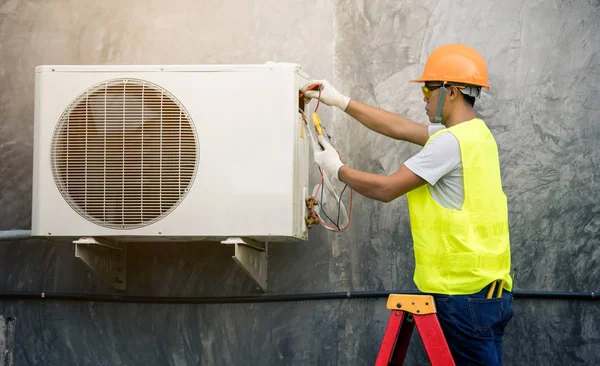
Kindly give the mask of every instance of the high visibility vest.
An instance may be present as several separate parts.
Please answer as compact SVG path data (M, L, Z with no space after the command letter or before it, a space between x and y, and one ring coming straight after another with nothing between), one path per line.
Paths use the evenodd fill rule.
M512 291L512 279L510 275L510 241L509 237L507 199L502 188L498 152L496 142L489 129L481 119L474 119L439 131L431 136L425 145L440 133L452 133L459 141L462 164L464 188L464 202L460 210L446 208L438 204L431 196L428 183L407 194L416 265L414 275L415 283L421 292L452 295L471 294L479 291L495 280L505 280L504 290Z

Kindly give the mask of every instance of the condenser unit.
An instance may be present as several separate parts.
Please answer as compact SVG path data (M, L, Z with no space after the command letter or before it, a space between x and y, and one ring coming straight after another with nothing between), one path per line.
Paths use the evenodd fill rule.
M35 77L35 106L32 219L32 235L75 239L78 256L89 264L94 258L85 259L84 247L108 248L118 255L124 243L135 241L216 241L235 244L236 259L243 262L245 253L264 252L264 243L270 241L302 241L307 239L306 204L308 192L309 142L302 131L303 123L298 109L304 107L298 91L307 81L308 77L297 64L268 63L257 65L129 66L37 66ZM115 274L112 268L95 268L103 277ZM266 271L260 262L255 271ZM259 277L259 285L266 286Z

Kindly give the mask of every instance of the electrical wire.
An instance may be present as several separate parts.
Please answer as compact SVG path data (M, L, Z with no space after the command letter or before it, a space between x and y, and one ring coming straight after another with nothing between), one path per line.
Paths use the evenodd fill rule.
M323 195L324 189L321 189L320 196L320 202L322 203L320 208L320 212L322 212L325 217L330 220L332 224L339 230L339 210L338 213L338 217L337 221L335 221L328 216L325 210L325 208L323 202L324 202ZM321 175L323 174L322 170L319 166L318 169Z
M316 214L314 210L314 205L312 208L312 212L319 221L326 229L334 231L342 231L346 230L349 226L351 222L352 206L353 195L351 189L350 196L350 212L348 213L343 202L342 201L341 196L338 195L332 187L331 183L326 175L321 170L321 177L315 196L321 191L322 192L327 188L331 192L335 199L338 203L339 210L338 211L338 218L341 212L343 215L344 221L347 221L347 224L343 227L339 228L339 220L335 227L327 224ZM323 186L323 182L325 182L325 186Z
M333 225L327 224L315 211L314 205L312 206L311 211L312 215L317 219L322 226L328 230L340 232L347 229L351 223L353 192L352 188L350 191L349 213L346 209L345 205L342 200L342 196L348 186L346 184L339 196L334 189L329 178L319 166L319 170L321 177L317 189L314 194L315 199L321 194L320 200L321 204L320 210L325 218L329 220ZM333 221L326 213L323 206L323 194L326 188L329 191L337 203L338 208L337 217L337 221ZM315 131L315 137L313 135L308 124L308 120L304 111L299 108L299 112L301 113L304 123L304 125L311 140L313 151L317 153L317 145L315 138L318 138L318 133ZM317 105L314 112L317 113L320 105L321 89L319 87L319 96L317 99ZM347 224L340 228L340 215L345 223ZM325 129L325 133L329 139L330 137Z
M353 200L352 189L350 195L350 213L348 213L340 195L339 196L333 188L328 176L324 174L324 171L319 168L321 177L317 189L314 194L316 199L321 192L321 204L324 201L322 197L325 187L331 193L338 204L338 221L334 222L325 212L322 204L319 212L323 212L324 216L332 222L336 226L329 225L316 213L313 205L311 212L323 226L325 228L332 231L343 231L349 227L351 221L352 205L352 198ZM316 144L313 137L306 122L306 127L307 129L313 144L313 148L316 152ZM339 218L341 214L343 214L342 219L348 223L341 229L339 223Z
M331 183L325 175L323 171L319 169L321 173L321 180L320 184L317 189L317 193L321 188L321 197L325 189L321 187L324 179L327 187L334 195L334 197L337 197L338 209L337 220L335 224L335 228L328 225L321 221L321 222L327 229L337 231L342 231L348 228L350 224L351 220L352 206L352 199L353 193L351 189L350 196L350 211L349 215L346 211L345 206L343 206L344 217L345 216L347 220L347 224L344 228L340 228L339 222L340 214L342 211L342 196L347 187L347 183L344 187L342 191L339 196L336 193L331 186ZM315 113L317 113L320 105L320 101L322 89L322 85L319 88L319 96L317 99L317 104L315 109ZM325 135L326 133L328 139L331 139L325 127L321 125L322 130L325 130ZM320 207L324 214L324 207ZM341 154L338 153L341 161ZM313 213L314 211L314 205L313 207Z
M339 201L338 202L338 215L337 219L338 227L339 228L340 211L341 200ZM342 192L340 194L340 199L343 195L343 194L347 187L347 183L342 190Z

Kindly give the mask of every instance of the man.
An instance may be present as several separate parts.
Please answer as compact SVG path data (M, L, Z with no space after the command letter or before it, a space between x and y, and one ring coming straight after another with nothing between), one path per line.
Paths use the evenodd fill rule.
M320 136L319 141L325 150L315 153L315 161L329 176L337 178L364 196L385 202L389 202L403 195L407 195L416 266L413 278L419 290L434 296L440 322L456 364L500 365L502 361L502 343L504 328L512 317L512 279L510 275L510 250L507 211L507 200L502 188L497 146L494 138L484 121L476 117L473 107L482 87L489 88L486 65L482 57L473 49L464 45L450 44L437 48L428 58L421 78L410 81L424 83L423 90L426 113L432 125L427 126L413 122L396 114L353 100L341 94L326 80L312 80L307 86L316 83L322 84L320 102L338 107L370 129L395 139L403 140L424 146L420 152L408 160L394 173L388 176L376 175L351 168L342 163L337 152L325 137ZM306 91L307 98L319 98L319 91Z

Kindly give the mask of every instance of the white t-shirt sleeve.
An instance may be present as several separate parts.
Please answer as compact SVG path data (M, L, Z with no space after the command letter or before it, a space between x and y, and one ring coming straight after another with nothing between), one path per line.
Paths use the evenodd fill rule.
M429 125L428 126L428 135L430 136L439 131L444 129L445 127L444 125L440 124L431 124Z
M460 148L457 138L451 133L441 133L432 140L417 154L409 159L404 163L411 171L425 180L433 186L437 183L439 179L450 173L462 168L460 153ZM444 125L428 125L430 135L444 128Z

